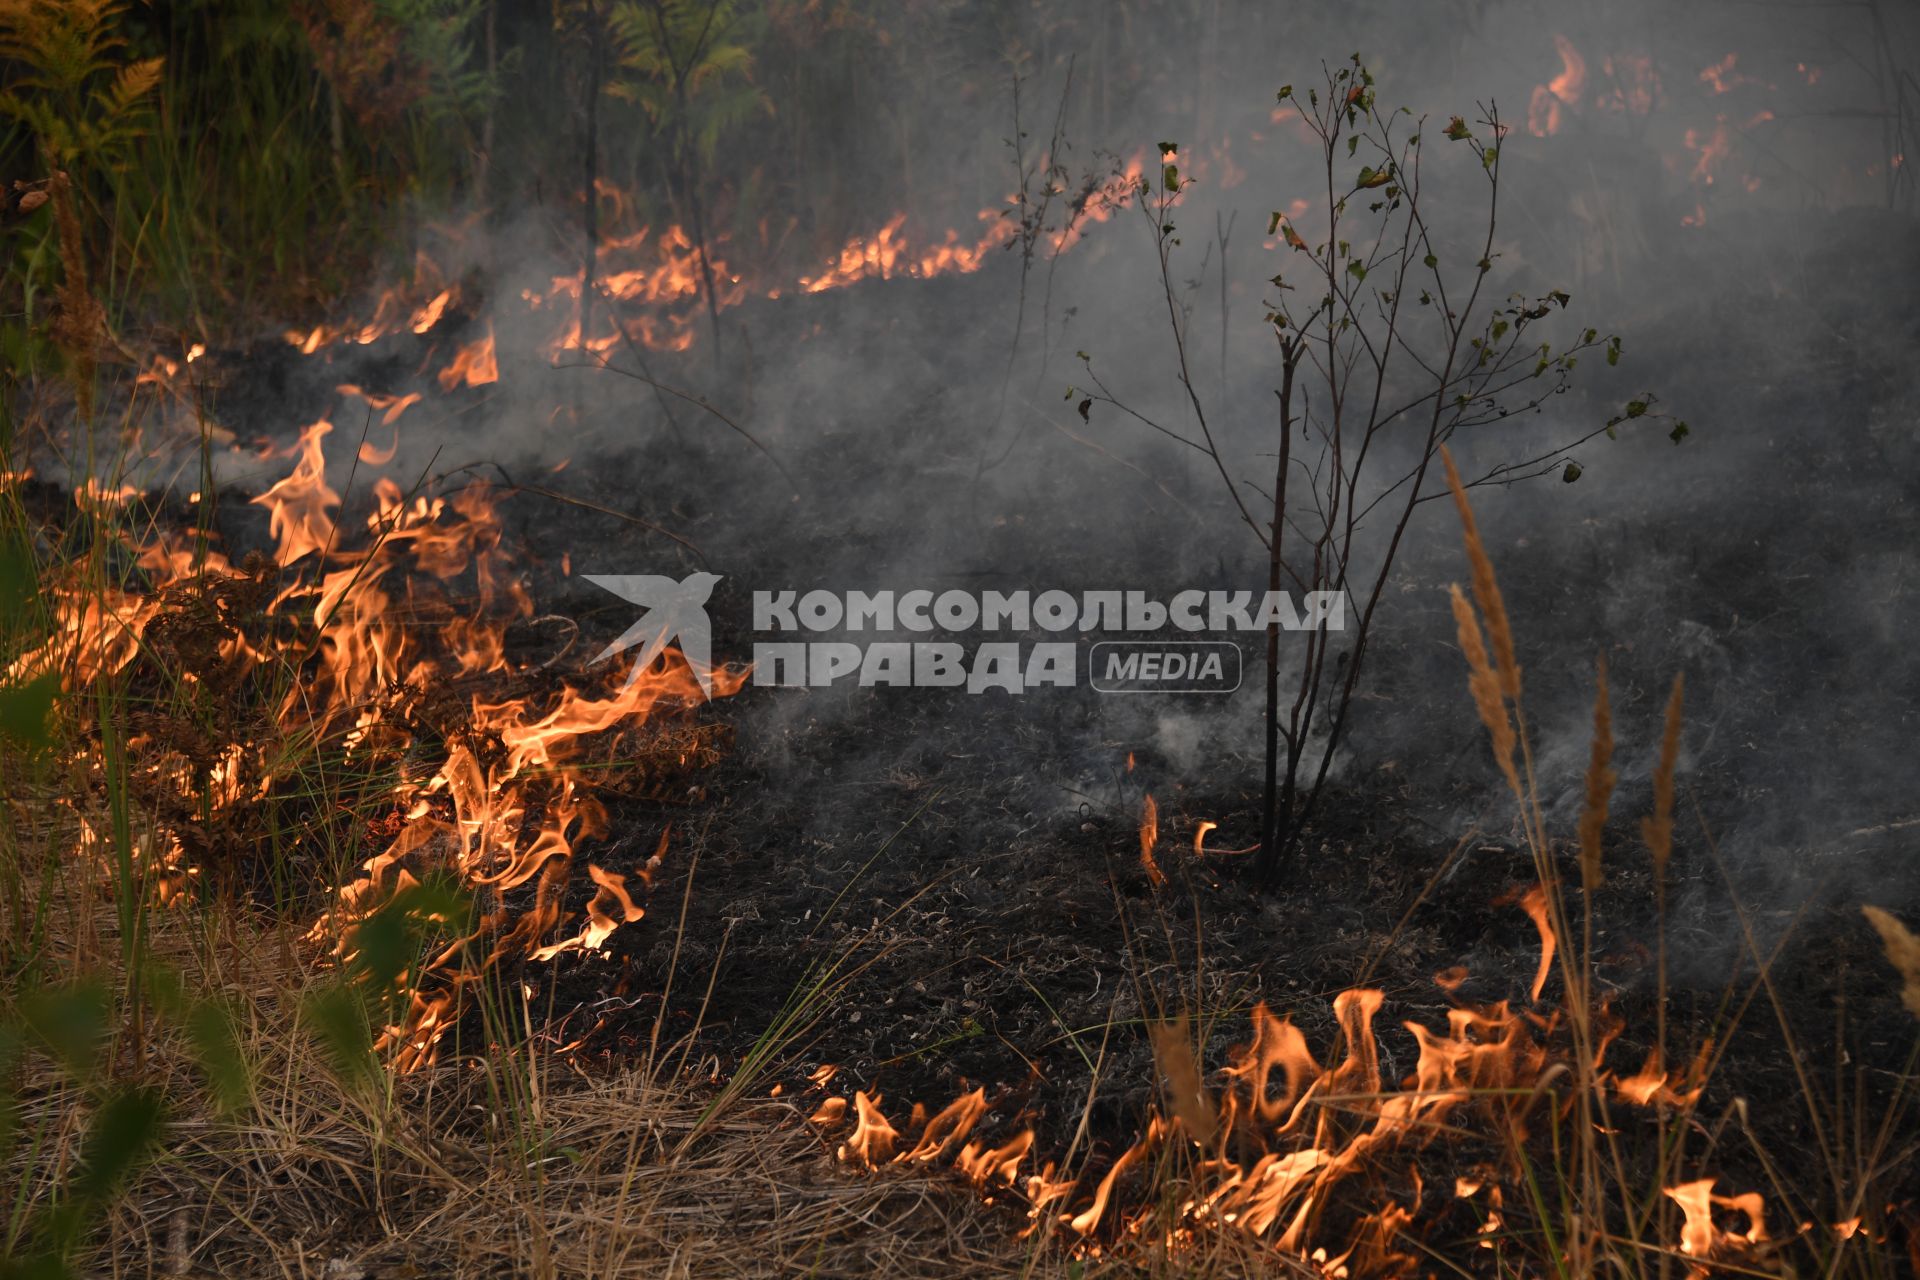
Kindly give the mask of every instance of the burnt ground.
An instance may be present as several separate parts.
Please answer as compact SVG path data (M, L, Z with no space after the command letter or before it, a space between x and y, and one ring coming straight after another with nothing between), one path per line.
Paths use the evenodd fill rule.
M1142 1019L1191 1007L1214 1013L1208 1063L1224 1063L1256 999L1294 1016L1323 1060L1338 1053L1330 997L1361 981L1386 991L1379 1038L1389 1077L1411 1070L1415 1046L1402 1021L1442 1026L1449 1002L1432 975L1465 965L1467 1003L1524 999L1539 951L1533 927L1512 900L1534 881L1470 705L1440 587L1465 573L1450 512L1431 506L1391 588L1349 747L1302 851L1278 892L1258 892L1239 857L1187 853L1196 821L1216 821L1215 849L1251 844L1259 804L1249 703L1120 708L1087 689L970 696L925 690L747 690L698 714L732 726L733 751L645 801L616 799L612 842L645 852L666 822L678 833L645 920L615 936L612 960L564 958L541 975L592 1052L618 1057L647 1042L671 976L668 1034L692 1031L727 1071L816 967L842 963L847 985L780 1069L793 1088L817 1064L838 1064L838 1086L880 1089L895 1120L981 1083L995 1101L986 1132L1037 1124L1043 1152L1065 1149L1087 1093L1089 1057L1105 1057L1091 1131L1098 1153L1122 1149L1156 1095ZM1571 839L1594 654L1609 653L1622 775L1596 919L1600 975L1627 1029L1610 1062L1637 1067L1656 1019L1652 874L1637 836L1668 678L1689 677L1687 749L1668 927L1676 1046L1725 1040L1701 1116L1746 1098L1759 1140L1776 1155L1815 1150L1795 1067L1854 1073L1873 1091L1907 1064L1914 1033L1858 904L1869 900L1913 918L1920 896L1913 864L1914 609L1904 560L1915 545L1920 438L1899 357L1918 333L1851 328L1848 274L1905 271L1877 223L1858 233L1884 257L1863 264L1836 221L1833 252L1788 292L1730 246L1702 274L1749 271L1748 308L1663 298L1633 332L1651 357L1634 375L1680 399L1697 435L1678 450L1659 438L1600 447L1580 488L1489 491L1479 503L1527 669L1550 826ZM1257 580L1239 530L1170 513L1154 477L1188 483L1177 459L1147 452L1143 471L1102 465L1062 437L1022 447L1019 486L973 488L979 385L995 386L991 354L947 372L949 320L1007 282L992 273L794 303L750 322L820 331L835 360L780 389L762 369L748 417L791 474L798 497L737 437L685 407L667 429L644 387L590 372L573 434L544 452L573 457L550 487L672 527L695 551L603 513L522 493L507 505L541 609L577 618L594 641L626 626L625 605L560 572L718 572L716 654L745 657L752 586L1222 587ZM300 403L318 376L269 347L231 365L227 415ZM1151 887L1137 862L1140 801L1150 791L1159 802L1166 888ZM354 381L396 391L422 362L413 347L359 362ZM1772 1188L1746 1144L1729 1139L1708 1169L1739 1188ZM222 520L236 546L263 535L257 514L229 501ZM1468 1170L1487 1153L1463 1144L1432 1155L1434 1175ZM1766 993L1742 937L1742 912L1763 951L1780 946ZM838 371L868 361L885 372L882 389L847 388ZM521 441L498 471L521 479L543 452Z

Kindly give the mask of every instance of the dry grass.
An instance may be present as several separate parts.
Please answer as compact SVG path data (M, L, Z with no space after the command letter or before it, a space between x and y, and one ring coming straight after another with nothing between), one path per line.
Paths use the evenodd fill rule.
M796 1105L773 1099L742 1100L717 1118L705 1116L715 1091L703 1062L674 1077L636 1065L600 1070L543 1052L495 1052L364 1087L342 1078L299 1022L304 995L324 976L299 957L297 940L273 925L217 924L176 911L153 930L154 961L177 965L193 983L224 991L239 1012L251 1091L246 1105L229 1115L215 1109L163 1025L151 1025L143 1077L167 1096L173 1113L161 1153L117 1199L93 1247L76 1260L86 1274L321 1277L455 1275L577 1276L1047 1274L1017 1235L1025 1217L955 1192L951 1174L847 1178ZM22 1081L21 1126L44 1135L37 1147L15 1149L2 1176L38 1199L75 1173L90 1111L85 1094L43 1064Z
M1866 905L1861 911L1881 937L1887 959L1902 979L1902 1003L1916 1018L1920 1018L1920 937L1913 933L1899 920L1881 908Z
M301 939L292 915L203 892L127 914L129 883L103 857L74 856L70 823L17 824L9 849L15 884L45 886L49 972L100 978L118 996L104 1074L164 1095L170 1119L156 1156L121 1187L73 1260L89 1273L306 1277L912 1275L1018 1276L1311 1274L1308 1263L1249 1231L1195 1230L1187 1209L1217 1184L1227 1093L1217 1092L1202 1049L1222 1014L1193 992L1155 1003L1165 1020L1149 1028L1168 1120L1118 1162L1089 1162L1088 1117L1107 1080L1096 1065L1080 1125L1060 1165L1083 1176L1077 1196L1037 1213L1014 1191L982 1194L943 1163L905 1162L855 1174L804 1118L815 1102L768 1097L775 1066L796 1032L832 1012L857 953L802 982L745 1064L702 1059L696 1042L652 1043L643 1057L604 1064L550 1051L544 994L496 974L482 998L486 1043L448 1043L441 1064L397 1076L366 1056L356 1069L315 1033L314 997L339 988L339 973ZM1541 814L1510 629L1490 561L1472 536L1473 591L1451 596L1471 691L1518 810L1542 885L1530 898L1561 945L1542 959L1561 977L1570 1054L1517 1101L1493 1089L1483 1101L1515 1172L1496 1261L1515 1274L1681 1274L1679 1209L1664 1190L1711 1167L1722 1142L1751 1135L1673 1095L1656 1104L1660 1153L1652 1176L1630 1168L1618 1142L1596 1010L1591 897L1601 877L1614 784L1612 720L1601 667L1577 846L1578 888L1565 884ZM1899 1136L1912 1088L1885 1103L1862 1090L1824 1095L1811 1075L1803 1079L1831 1186L1810 1187L1781 1161L1771 1198L1801 1215L1829 1203L1870 1216L1889 1172L1912 1154ZM54 1202L86 1171L86 1144L103 1095L40 1057L19 1075L20 1142L0 1166L28 1209ZM185 1039L183 1018L142 997L143 971L170 973L232 1014L247 1096L223 1109ZM1659 748L1652 815L1641 825L1661 895L1673 847L1682 693L1676 682ZM1425 1247L1412 1220L1387 1213L1353 1241L1356 1274ZM1340 1067L1329 1102L1363 1115L1397 1096L1377 1065ZM1920 946L1893 918L1868 910L1914 1003L1920 1003ZM1823 1275L1877 1275L1865 1234L1814 1257ZM15 811L56 811L61 777L35 798L15 787ZM1110 1194L1129 1225L1081 1240ZM1770 986L1771 955L1751 947L1759 972L1734 1015ZM1150 801L1140 835L1143 860L1152 856L1158 832ZM1674 1060L1709 1059L1691 1079L1704 1082L1722 1048L1712 1045ZM1662 1019L1650 1068L1665 1071L1667 1030ZM1349 1064L1362 1062L1367 1039L1347 1028ZM1760 1261L1721 1241L1735 1269ZM1544 1153L1537 1125L1555 1134Z

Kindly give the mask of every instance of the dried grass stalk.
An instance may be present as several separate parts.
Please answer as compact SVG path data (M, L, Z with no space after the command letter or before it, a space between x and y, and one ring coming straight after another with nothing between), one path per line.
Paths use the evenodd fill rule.
M1875 906L1862 906L1862 913L1880 935L1886 956L1902 978L1902 1002L1909 1012L1920 1019L1920 938L1889 912Z
M1203 1145L1210 1142L1216 1130L1216 1115L1213 1103L1202 1084L1202 1077L1195 1055L1187 1018L1183 1016L1171 1022L1154 1025L1150 1031L1156 1062L1166 1083L1169 1107L1192 1138Z
M1152 886L1157 888L1165 884L1166 878L1158 864L1155 855L1158 838L1158 826L1157 807L1154 797L1150 794L1144 798L1142 822L1139 831L1141 864Z
M1515 763L1516 733L1496 675L1490 664L1479 623L1458 584L1451 586L1451 601L1459 643L1470 669L1469 687L1477 710L1492 739L1493 754L1515 796L1522 799L1523 794Z
M58 307L51 334L54 343L68 359L77 402L84 418L92 417L93 385L97 349L106 330L105 313L90 291L85 258L84 241L68 175L63 171L56 171L48 184L53 203L62 281L58 294Z
M1493 658L1499 674L1501 690L1507 698L1517 700L1521 692L1521 672L1516 659L1510 623L1491 563L1477 529L1477 524L1463 485L1449 451L1443 446L1441 450L1447 481L1463 526L1463 536L1471 567L1475 600L1485 620Z
M1585 777L1585 799L1578 827L1583 888L1590 893L1602 882L1602 837L1617 776L1610 763L1614 745L1612 733L1606 663L1603 655L1597 662L1595 706L1589 765Z
M1642 836L1652 854L1656 874L1664 876L1672 848L1674 781L1680 742L1684 696L1684 676L1676 676L1666 708L1664 729L1659 759L1653 778L1654 812L1641 823Z

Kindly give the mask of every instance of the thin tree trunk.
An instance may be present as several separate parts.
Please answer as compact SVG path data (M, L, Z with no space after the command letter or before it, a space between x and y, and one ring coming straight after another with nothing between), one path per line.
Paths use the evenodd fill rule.
M714 354L716 361L720 357L722 340L713 272L710 258L703 206L699 192L700 180L699 166L691 148L687 147L683 164L689 207L714 343ZM684 118L686 104L683 94L681 102L681 110Z
M597 195L598 175L597 152L598 102L602 90L603 64L603 37L597 6L588 10L590 51L589 63L584 170L585 193L583 278L581 291L579 340L584 350L588 340L597 289L598 211Z
M481 133L479 153L476 159L472 193L484 205L486 201L495 133L497 98L498 55L497 32L497 0L489 0L486 8L484 24L484 38L489 96Z
M1282 829L1290 817L1293 801L1294 758L1298 755L1299 745L1288 739L1287 796L1280 795L1279 660L1281 630L1277 614L1268 622L1266 638L1265 757L1261 844L1256 870L1259 881L1270 886L1277 879L1283 842ZM1280 397L1281 428L1276 467L1268 550L1268 592L1277 593L1281 588L1283 565L1282 547L1291 439L1294 376L1298 361L1298 348L1291 339L1282 339L1283 364Z

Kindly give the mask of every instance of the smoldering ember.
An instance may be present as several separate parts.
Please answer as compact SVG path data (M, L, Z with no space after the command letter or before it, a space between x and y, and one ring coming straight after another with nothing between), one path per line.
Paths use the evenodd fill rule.
M1196 0L0 0L0 477L0 1135L2 1276L563 1277L1886 1277L1920 1274L1920 606L1920 8L1887 0L1374 0L1348 5Z

